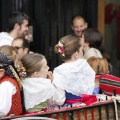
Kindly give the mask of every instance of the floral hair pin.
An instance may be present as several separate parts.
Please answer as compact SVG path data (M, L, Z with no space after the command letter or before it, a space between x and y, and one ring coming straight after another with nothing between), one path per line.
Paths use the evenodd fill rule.
M21 78L25 78L27 76L25 67L20 67L22 68L18 68L17 71L18 71Z
M65 51L64 46L61 40L58 42L58 51L64 58L65 56Z
M23 67L21 60L17 68L17 72L18 71L21 78L25 78L27 75L25 67Z

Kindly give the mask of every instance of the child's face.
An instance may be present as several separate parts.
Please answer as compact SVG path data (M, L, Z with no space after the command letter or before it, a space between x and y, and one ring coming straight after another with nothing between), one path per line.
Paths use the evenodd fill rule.
M40 64L42 64L41 70L39 71L38 72L38 77L47 78L47 75L49 68L47 65L47 62L45 58L44 57Z

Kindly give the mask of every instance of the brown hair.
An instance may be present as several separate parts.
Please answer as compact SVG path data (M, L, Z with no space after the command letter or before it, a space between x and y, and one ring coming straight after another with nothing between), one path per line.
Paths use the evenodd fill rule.
M96 73L96 74L100 74L98 73L102 74L100 73L104 74L108 73L108 64L107 59L103 58L99 58L91 57L87 60L89 64L93 69Z
M79 37L78 37L75 35L68 35L64 37L60 39L60 40L63 45L64 52L64 56L62 55L61 54L62 53L59 53L58 47L58 43L57 46L56 44L54 50L56 53L60 54L62 58L63 60L67 60L71 59L71 56L77 51L78 51L81 46L80 43Z
M98 30L94 29L86 29L84 32L84 39L86 43L90 43L89 44L90 49L92 47L99 49L101 47L103 40L102 32L101 34Z
M32 75L33 73L40 70L42 65L42 64L39 63L41 62L43 58L46 58L44 56L38 53L31 53L26 55L21 59L23 60L21 60L23 65L26 69L27 75L28 77Z
M22 41L22 46L20 46L24 48L22 49L28 48L28 52L29 52L30 46L29 42L24 38L22 37L18 37L13 40L13 41L17 41L18 40Z
M16 56L18 53L17 49L11 46L7 45L4 45L0 47L0 52L1 52L7 56L10 60L14 61Z

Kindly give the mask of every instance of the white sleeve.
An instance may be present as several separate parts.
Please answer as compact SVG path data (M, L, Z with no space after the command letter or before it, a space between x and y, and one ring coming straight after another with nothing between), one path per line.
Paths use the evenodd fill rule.
M12 40L6 39L1 38L0 41L0 46L7 45L11 45Z
M94 89L95 81L95 72L94 71L88 63L87 61L85 65L83 68L83 72L85 76L84 79L84 85L87 86L87 90L86 94L92 94ZM89 81L89 82L88 83L88 81Z
M6 81L0 84L0 118L2 116L6 116L10 110L12 103L12 94L13 96L16 92L16 88L13 84L8 81Z
M65 96L65 91L63 89L57 88L55 85L55 92L53 96L48 100L49 105L63 105L65 101L66 97Z

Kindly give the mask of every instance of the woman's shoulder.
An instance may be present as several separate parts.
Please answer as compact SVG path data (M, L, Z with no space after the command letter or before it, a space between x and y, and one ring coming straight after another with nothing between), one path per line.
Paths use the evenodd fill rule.
M102 54L101 53L98 49L94 48L90 48L89 50L85 52L84 57L87 59L93 56L95 57L102 58Z

